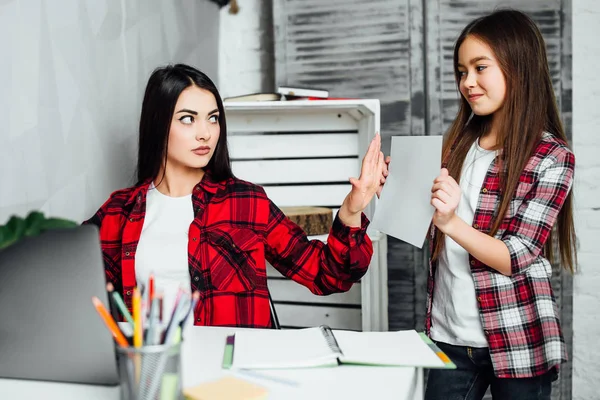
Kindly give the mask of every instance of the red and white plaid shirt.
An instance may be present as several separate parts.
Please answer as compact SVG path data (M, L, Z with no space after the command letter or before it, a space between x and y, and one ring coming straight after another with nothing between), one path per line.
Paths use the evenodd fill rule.
M558 311L551 285L552 266L544 256L543 249L573 182L575 158L564 142L545 132L534 154L529 160L521 174L514 198L495 237L503 241L508 248L511 256L512 276L506 276L488 267L473 257L469 257L483 328L488 341L491 358L496 376L503 378L521 378L541 375L567 359L566 348L560 326ZM488 170L482 186L472 226L482 232L489 232L500 202L499 179L499 166L494 160ZM430 263L428 282L426 333L430 332L435 272L438 263ZM434 226L430 233L430 251L433 250L435 230Z
M267 282L266 259L285 276L305 286L318 296L346 291L366 273L373 251L372 242L365 232L369 222L363 213L361 228L346 227L336 216L326 244L317 240L309 241L302 229L292 222L270 201L261 187L238 179L231 179L221 182L212 181L208 172L192 192L192 206L195 217L189 229L188 256L191 290L200 292L200 300L194 312L195 325L208 325L250 327L271 327ZM99 226L107 281L112 283L123 295L126 304L131 309L132 291L136 285L135 270L135 258L137 246L144 223L147 193L150 181L138 186L114 192L107 201L88 222Z

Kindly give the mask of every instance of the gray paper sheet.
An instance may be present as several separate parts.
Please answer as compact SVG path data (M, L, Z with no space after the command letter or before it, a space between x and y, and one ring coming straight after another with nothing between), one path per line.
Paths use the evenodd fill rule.
M441 166L442 136L393 136L391 144L391 161L389 167L389 174L378 201L371 226L375 229L420 248L422 247L435 209L430 204L433 181L440 173Z

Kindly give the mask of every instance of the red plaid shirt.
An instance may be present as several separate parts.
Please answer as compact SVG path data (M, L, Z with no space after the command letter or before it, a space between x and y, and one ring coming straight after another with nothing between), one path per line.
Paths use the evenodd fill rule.
M503 378L521 378L541 375L568 358L560 326L558 311L551 285L552 266L543 253L544 246L572 184L575 161L573 154L564 143L549 134L545 133L534 154L529 160L522 173L514 198L495 237L503 241L508 248L511 256L512 276L506 276L488 267L473 257L469 257L483 329L488 341L491 358L496 376ZM489 232L500 202L499 181L499 167L494 160L489 168L482 187L472 226L482 232ZM428 335L431 327L431 313L437 263L429 263L426 329ZM435 227L431 229L430 252L433 248Z
M366 232L368 221L363 213L361 228L348 228L336 216L326 244L317 240L309 241L302 229L292 222L270 201L261 187L236 179L215 183L208 172L193 190L192 203L195 217L189 229L188 255L191 290L200 292L200 300L194 312L195 325L208 325L250 327L271 327L267 281L266 260L285 276L305 286L318 296L346 291L366 273L373 252L372 243ZM99 227L107 281L111 282L122 294L127 305L131 308L132 290L136 286L135 267L136 250L144 222L149 181L141 185L115 192L89 221Z

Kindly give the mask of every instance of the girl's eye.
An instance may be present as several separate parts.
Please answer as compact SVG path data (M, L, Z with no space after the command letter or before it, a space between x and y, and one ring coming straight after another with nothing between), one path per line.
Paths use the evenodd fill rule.
M194 117L190 115L188 115L181 117L179 120L184 124L192 124L194 121Z
M460 77L462 77L466 75L466 72L464 71L458 71L459 78Z
M218 115L212 115L209 117L209 121L212 123L217 123L218 121Z
M477 66L476 69L479 73L480 72L487 68L487 66Z

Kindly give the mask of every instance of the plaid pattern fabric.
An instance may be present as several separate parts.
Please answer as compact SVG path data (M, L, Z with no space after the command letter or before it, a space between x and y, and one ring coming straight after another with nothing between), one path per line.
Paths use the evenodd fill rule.
M545 132L534 154L529 160L522 173L516 192L499 230L495 236L506 244L511 255L512 277L504 276L470 256L471 271L474 281L483 329L487 339L496 376L503 378L521 378L541 375L567 359L566 349L560 326L557 307L551 285L552 266L543 254L544 246L573 182L575 158L564 142ZM483 232L489 232L500 202L499 179L499 167L495 161L489 167L482 187L472 227ZM430 331L436 263L430 263L428 282L426 333ZM433 240L436 228L432 225L430 240L430 252L433 248Z
M320 241L309 241L302 229L292 222L270 201L261 187L236 179L215 183L208 172L192 192L192 203L195 217L189 229L188 257L192 291L200 291L200 300L194 314L196 325L236 326L241 327L271 327L265 259L285 276L305 286L318 296L346 291L366 273L373 251L372 243L366 232L369 221L363 213L361 228L348 228L336 216L326 244ZM135 253L144 222L147 193L150 181L136 187L120 190L114 193L92 218L85 222L99 226L107 281L111 282L122 294L127 305L131 309L132 291L136 285L135 270Z

